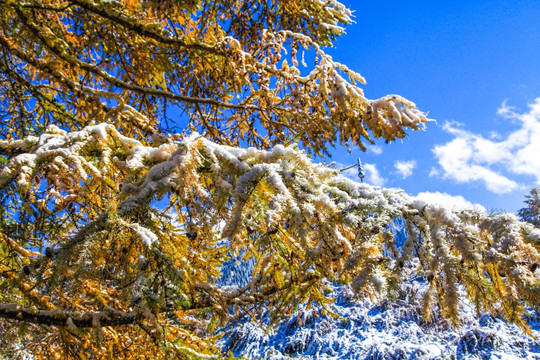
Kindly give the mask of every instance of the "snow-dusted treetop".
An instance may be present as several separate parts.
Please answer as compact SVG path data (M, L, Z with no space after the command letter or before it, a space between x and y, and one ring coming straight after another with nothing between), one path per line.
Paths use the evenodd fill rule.
M528 222L532 224L537 227L540 227L540 188L532 188L526 198L525 202L527 206L519 210L518 214L521 220Z
M69 133L51 125L42 136L0 141L0 152L14 154L0 172L0 189L4 202L0 250L11 262L2 261L0 317L26 323L26 337L18 337L18 327L2 328L4 338L18 339L12 346L22 346L33 354L44 354L64 347L105 355L109 350L94 345L91 333L116 348L133 344L159 356L175 353L212 354L212 329L246 313L255 318L267 309L276 320L292 311L301 302L325 304L332 300L326 288L327 280L350 283L359 296L393 297L404 279L404 266L424 275L430 286L424 296L422 311L428 321L435 305L454 325L459 325L457 284L462 284L477 310L498 313L523 326L524 305L538 306L538 282L534 273L539 262L539 230L509 214L490 216L473 212L455 212L411 198L398 189L386 189L352 181L332 169L313 162L294 146L277 146L269 150L221 146L195 133L180 141L173 136L146 143L122 135L112 124L100 124ZM231 258L253 259L255 264L249 283L242 287L217 286L221 265ZM398 248L388 227L397 217L405 219L409 239ZM157 346L149 346L148 336Z

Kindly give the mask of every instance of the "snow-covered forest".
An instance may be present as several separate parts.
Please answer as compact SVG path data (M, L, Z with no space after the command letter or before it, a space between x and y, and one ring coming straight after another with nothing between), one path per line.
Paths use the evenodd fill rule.
M427 288L426 278L416 275L412 266L409 270L410 277L406 279L395 299L358 299L350 287L333 284L330 288L336 301L329 307L338 317L322 314L320 306L307 309L304 304L291 316L286 318L276 326L270 329L268 319L263 317L261 321L252 321L248 318L243 318L221 330L225 336L219 341L225 351L246 358L281 359L534 359L540 358L540 320L536 311L526 318L531 328L532 336L527 335L517 326L489 313L478 313L471 302L463 297L459 304L462 321L460 328L454 328L438 312L432 321L427 323L421 315L422 297ZM225 265L220 284L234 284L240 287L251 274L252 263L231 261ZM404 221L397 219L388 228L395 234L397 246L402 246L407 238Z

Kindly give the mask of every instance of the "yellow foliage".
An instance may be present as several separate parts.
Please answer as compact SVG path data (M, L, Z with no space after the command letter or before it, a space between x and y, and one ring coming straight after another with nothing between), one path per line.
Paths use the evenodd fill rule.
M489 309L524 327L525 305L539 306L540 288L534 271L540 262L538 247L530 238L531 228L510 215L457 214L438 206L420 205L398 190L382 189L351 181L332 169L312 162L296 143L310 153L322 153L337 142L361 146L379 136L388 141L404 137L407 129L419 130L428 119L410 101L394 95L371 101L363 95L364 78L323 52L351 21L352 12L336 1L203 1L0 0L0 165L0 337L5 345L0 356L13 358L152 359L219 358L214 331L244 313L260 319L267 311L274 323L293 312L300 301L324 306L332 300L325 288L328 281L341 282L374 299L392 295L410 273L422 273L430 284L423 306L427 321L436 309L458 326L459 285L463 287L480 311ZM233 261L253 261L253 270L245 285L237 287L219 285L223 265ZM388 227L397 217L405 218L409 239L398 249ZM308 72L299 70L307 50L315 56Z

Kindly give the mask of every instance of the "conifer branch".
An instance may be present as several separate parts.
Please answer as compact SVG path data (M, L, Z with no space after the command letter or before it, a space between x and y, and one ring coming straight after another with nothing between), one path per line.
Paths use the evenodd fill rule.
M0 305L0 318L9 319L42 325L65 326L74 326L78 328L83 328L127 325L135 323L143 318L143 315L135 311L123 312L113 309L109 309L102 311L90 312L78 312L62 310L52 310L54 311L39 310L23 306L17 303L5 303Z
M162 33L155 30L149 26L141 23L138 19L129 17L112 9L105 3L97 3L85 0L69 0L69 2L78 6L90 12L97 14L102 17L112 21L136 33L141 36L147 37L167 45L175 45L187 49L194 49L212 53L224 56L227 55L223 52L218 50L216 47L201 43L187 43L181 39L170 37Z
M258 110L259 108L255 106L246 104L232 104L213 99L196 97L177 94L166 90L154 88L146 87L126 82L108 73L97 66L89 64L70 55L43 37L38 28L35 27L24 13L17 9L17 13L23 22L41 42L59 58L65 61L75 68L79 68L87 71L99 77L113 85L122 89L136 92L142 94L179 101L191 104L204 104L216 106L229 109L245 109ZM4 38L1 43L13 52L14 50L13 46L9 46L8 40ZM24 61L31 63L35 63L38 61L31 61L32 56L24 56ZM22 55L22 51L17 53Z

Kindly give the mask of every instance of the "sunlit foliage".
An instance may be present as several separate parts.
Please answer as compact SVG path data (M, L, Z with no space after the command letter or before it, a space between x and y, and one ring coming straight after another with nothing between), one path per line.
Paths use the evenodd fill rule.
M458 307L461 287L479 310L501 315L525 328L525 306L538 306L539 288L535 272L539 260L539 230L509 214L493 216L471 212L457 213L413 199L397 189L382 189L343 178L337 170L312 162L306 153L324 153L333 142L359 145L379 136L389 141L405 136L404 128L419 129L427 119L411 102L394 95L371 101L363 96L361 76L334 61L323 51L351 20L351 12L336 1L101 1L97 0L37 1L0 0L0 162L0 333L3 355L9 358L220 358L215 341L216 329L245 314L256 320L268 311L275 322L293 312L299 302L323 306L332 300L327 289L329 281L350 284L359 296L394 297L409 269L424 276L429 285L421 308L428 323L435 307L456 326L461 322ZM233 259L249 259L255 263L251 278L245 287L217 286L222 264ZM409 239L398 248L388 228L397 217L405 219Z
M223 143L265 146L294 139L313 151L322 152L337 140L361 146L374 137L382 137L390 141L405 136L404 128L418 129L425 119L412 103L398 96L389 96L373 101L368 100L359 85L365 82L360 75L333 60L322 49L343 32L343 26L351 22L351 11L336 1L306 0L282 1L174 1L1 0L0 7L0 101L3 105L0 119L4 125L3 136L11 138L40 134L50 123L78 130L94 121L114 123L126 135L146 136L166 129L183 132L196 129L210 139Z

